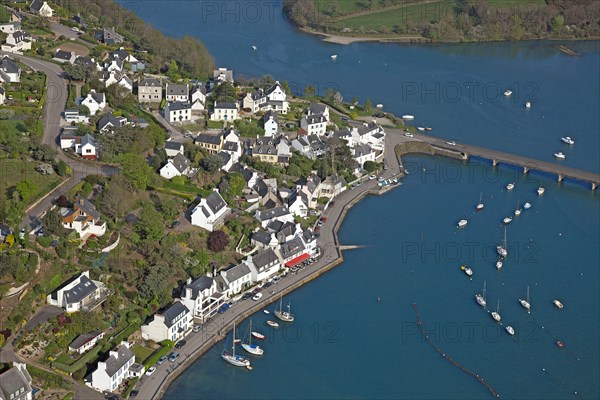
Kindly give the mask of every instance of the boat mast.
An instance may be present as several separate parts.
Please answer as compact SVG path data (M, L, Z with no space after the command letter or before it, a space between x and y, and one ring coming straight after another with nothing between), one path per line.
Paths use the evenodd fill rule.
M250 319L249 332L249 337L248 342L251 347L252 333L252 319Z
M505 225L504 229L505 231L504 236L504 240L503 245L504 243L504 249L507 250L507 229Z
M235 359L235 322L233 326L233 330L232 347L232 354Z
M484 303L486 300L486 281L484 281L483 295Z

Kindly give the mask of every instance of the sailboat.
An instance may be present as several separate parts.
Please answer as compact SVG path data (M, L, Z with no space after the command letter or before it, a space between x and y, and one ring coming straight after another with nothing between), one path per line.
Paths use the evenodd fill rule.
M253 345L251 341L252 341L253 332L252 331L252 319L250 319L250 321L248 333L245 339L242 343L242 348L248 352L255 355L262 355L265 351L257 345ZM246 343L246 339L247 337L247 341Z
M527 309L529 313L530 310L530 306L531 307L529 300L529 286L527 286L527 299L519 299L520 304L526 309Z
M478 294L475 296L478 304L483 307L486 307L486 281L484 281L484 285L483 289L482 294Z
M518 200L516 209L514 213L515 216L519 216L521 213L521 209L519 207L519 202Z
M481 191L480 196L479 203L477 204L476 209L478 211L482 210L484 207L484 205L482 201L482 193Z
M505 231L503 243L502 245L498 245L497 248L497 252L502 258L506 258L508 253L507 252L507 243L506 230L506 226L504 231Z
M250 367L250 361L243 357L235 354L235 323L233 329L232 352L230 353L224 349L221 356L224 360L233 365L239 367Z
M526 211L527 209L531 208L531 203L527 202L526 202L523 207Z
M545 190L545 188L541 186L537 189L537 194L540 196L544 194Z
M287 307L288 311L282 311L282 297L280 297L279 309L274 310L274 315L279 319L285 322L293 322L294 320L294 316L291 312L290 306L289 302Z
M494 310L491 314L492 318L496 321L499 322L501 321L501 317L499 313L499 301L498 299L497 308L495 312Z
M500 258L496 263L496 267L499 271L501 269L503 265L503 262Z
M509 335L514 336L515 332L513 327L511 325L507 325L505 329Z

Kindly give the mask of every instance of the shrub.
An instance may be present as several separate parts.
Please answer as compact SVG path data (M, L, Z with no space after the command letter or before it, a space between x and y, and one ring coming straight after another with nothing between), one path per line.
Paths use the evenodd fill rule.
M217 252L223 251L226 247L228 243L228 238L224 231L214 231L209 234L207 241L208 248L212 251Z

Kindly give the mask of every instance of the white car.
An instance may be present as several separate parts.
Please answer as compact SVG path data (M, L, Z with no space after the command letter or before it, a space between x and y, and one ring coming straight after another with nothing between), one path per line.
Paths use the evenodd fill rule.
M252 300L257 301L262 298L262 293L258 292L260 293L256 293L252 298Z
M453 146L457 145L456 144L454 141L447 141L446 144Z
M79 32L79 29L76 27L71 27L71 30L74 32Z
M414 137L414 135L412 134L413 133L408 132L404 133L404 136L410 138Z
M376 178L376 176L372 174L372 175L369 176L369 179L372 180Z
M150 376L156 371L156 367L153 366L151 367L146 371L145 375Z

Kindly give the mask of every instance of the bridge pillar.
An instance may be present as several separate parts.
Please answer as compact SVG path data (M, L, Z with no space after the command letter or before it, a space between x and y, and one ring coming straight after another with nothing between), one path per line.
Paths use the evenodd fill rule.
M562 174L558 174L558 182L562 182L564 180L564 176Z
M526 174L529 172L529 168L526 166L524 166L523 169L523 173Z

